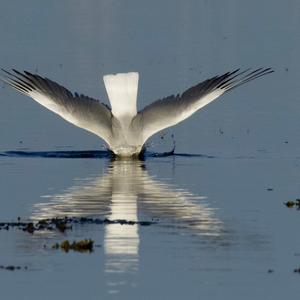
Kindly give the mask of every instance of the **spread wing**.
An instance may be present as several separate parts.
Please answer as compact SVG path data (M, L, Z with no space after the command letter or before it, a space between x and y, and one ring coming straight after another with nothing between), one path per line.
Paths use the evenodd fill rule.
M139 112L133 121L133 123L142 127L144 142L151 136L157 132L166 128L174 125L182 121L190 116L198 110L213 101L224 93L245 83L265 75L274 72L269 68L261 68L250 72L250 69L240 72L239 69L206 80L187 90L180 95L173 95L154 102Z
M0 79L18 91L32 98L39 103L62 117L62 118L75 125L99 136L108 143L111 135L111 117L112 117L110 109L105 105L96 100L83 95L73 94L68 90L62 86L51 80L25 71L22 73L13 69L13 73L2 69L6 76Z

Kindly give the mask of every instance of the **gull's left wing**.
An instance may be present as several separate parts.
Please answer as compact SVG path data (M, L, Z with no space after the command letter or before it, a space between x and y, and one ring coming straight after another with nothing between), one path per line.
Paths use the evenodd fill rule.
M166 128L174 125L182 121L190 116L198 110L213 101L224 93L245 83L265 75L273 72L272 68L261 68L250 72L250 69L240 72L239 69L206 80L187 90L180 95L173 95L154 102L140 111L134 119L132 124L142 128L143 140L144 142L151 136L157 132Z
M60 116L69 122L77 126L93 133L101 137L109 144L111 136L111 120L112 116L111 111L107 106L99 101L83 95L73 94L67 89L53 81L47 78L44 78L36 74L32 74L26 71L22 73L16 70L13 70L14 73L1 69L7 76L0 79L18 91L32 98L39 103Z

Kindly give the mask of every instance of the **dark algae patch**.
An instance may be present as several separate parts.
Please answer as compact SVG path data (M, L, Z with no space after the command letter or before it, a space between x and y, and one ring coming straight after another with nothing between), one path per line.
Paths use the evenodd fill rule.
M290 208L295 206L295 202L291 200L288 201L284 203L287 207L289 207Z
M300 274L300 267L295 269L294 268L294 273L296 273Z
M22 270L26 270L28 269L26 265L25 267L10 265L6 266L0 265L0 269L10 271Z
M0 222L0 231L3 230L7 231L12 230L20 230L29 234L32 235L37 231L47 231L64 233L73 229L73 226L77 227L87 225L104 225L117 224L127 226L149 226L153 224L157 223L157 221L133 221L122 219L112 220L105 218L105 219L86 217L75 217L53 218L44 219L37 221L24 221L18 216L17 221L13 222ZM73 241L65 240L59 243L55 243L51 248L60 250L66 252L73 251L82 253L89 252L89 253L93 252L95 247L100 247L100 245L95 245L93 240L89 239L81 239L83 240ZM13 266L0 266L0 269L9 270L13 271L16 270L27 269L27 267L21 268L23 267ZM44 249L48 248L45 243Z
M44 219L37 221L21 221L21 217L15 222L0 222L0 230L8 230L13 228L21 230L28 233L32 234L36 231L58 231L63 233L68 230L72 230L72 225L83 225L87 224L104 225L114 224L127 225L134 225L147 226L158 223L155 221L133 221L122 219L115 220L95 218L83 217L66 217L62 218L58 218Z
M67 226L66 223L66 219L64 218L58 219L58 218L42 220L34 222L26 221L20 221L19 217L17 222L0 222L0 230L18 229L28 233L32 234L36 231L52 231L56 230L62 232L63 232L68 229L72 229L72 226Z
M288 208L290 208L297 207L295 208L300 209L300 199L295 199L297 200L290 200L284 203Z
M65 252L69 252L71 250L78 252L84 253L85 252L93 252L94 246L94 241L90 239L83 239L85 240L73 241L72 243L67 240L63 241L64 242L54 244L52 247L52 249L60 249Z

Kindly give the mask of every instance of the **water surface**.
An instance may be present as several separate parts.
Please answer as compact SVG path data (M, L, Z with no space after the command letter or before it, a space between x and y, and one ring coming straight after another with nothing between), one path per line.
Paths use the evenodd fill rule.
M2 85L0 91L0 196L1 200L0 221L31 220L68 216L119 219L154 222L150 226L111 224L74 224L72 232L40 231L33 234L14 229L0 231L0 265L18 265L29 269L12 271L0 269L1 297L8 299L83 299L271 299L296 298L299 293L299 274L292 272L299 267L300 243L297 233L300 224L299 211L295 208L288 209L283 203L299 197L300 152L299 84L300 70L299 59L300 43L298 38L300 9L298 1L273 1L272 5L259 1L153 1L149 2L105 0L39 2L33 0L25 2L15 1L0 4L1 67L29 70L58 81L72 91L86 94L108 103L101 77L108 73L140 71L138 103L140 109L154 100L183 90L209 77L241 67L272 67L276 72L233 91L184 122L154 137L148 144L149 154L142 160L112 160L99 138L67 123L34 102ZM57 241L92 238L98 246L93 253L64 253L50 248ZM154 155L172 151L174 139L176 144L175 155Z

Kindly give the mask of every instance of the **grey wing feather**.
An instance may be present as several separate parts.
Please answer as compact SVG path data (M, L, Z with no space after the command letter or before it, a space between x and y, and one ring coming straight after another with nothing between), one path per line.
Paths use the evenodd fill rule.
M61 116L62 118L79 127L89 131L103 138L108 143L111 135L111 119L112 115L110 110L106 105L99 102L99 101L83 95L73 94L68 90L50 79L41 77L41 76L24 71L23 73L13 69L14 73L1 69L6 74L6 78L1 78L4 82L20 92L32 98L45 107Z
M190 116L195 112L220 96L224 93L245 83L265 75L273 72L272 68L262 68L252 71L248 69L242 72L238 69L232 72L228 72L220 76L216 76L206 80L188 89L180 95L172 95L163 99L154 102L140 111L133 121L143 128L143 133L144 141L146 141L150 136L163 129L174 125L182 121Z

